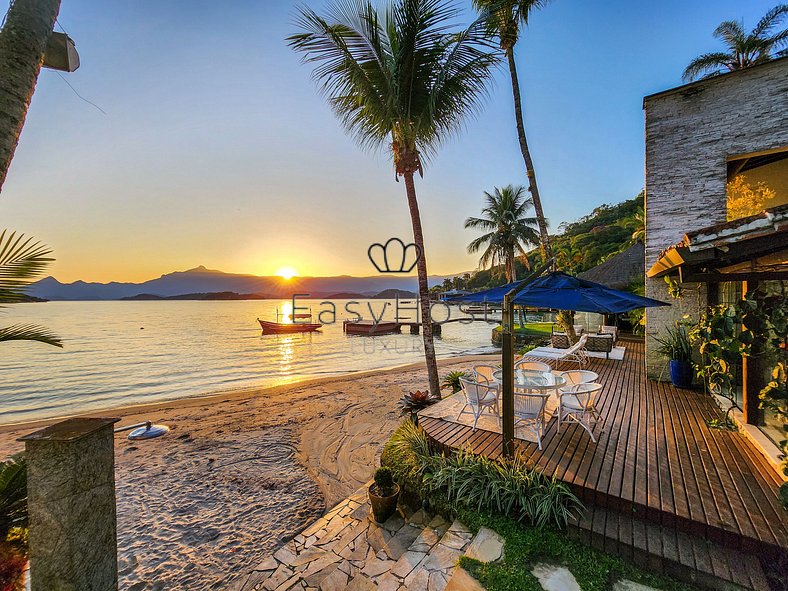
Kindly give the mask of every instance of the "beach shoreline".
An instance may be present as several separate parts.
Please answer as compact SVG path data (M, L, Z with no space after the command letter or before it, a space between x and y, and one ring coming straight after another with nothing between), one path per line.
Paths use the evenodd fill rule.
M252 388L169 401L121 407L94 413L121 419L118 426L148 420L170 426L171 432L163 438L133 442L120 433L116 438L116 485L118 500L118 541L121 587L141 591L171 588L221 589L240 572L251 567L286 540L370 479L384 444L401 420L398 403L403 394L428 386L424 361L385 368L310 379L274 387ZM50 419L0 427L0 458L22 450L17 438L54 421ZM455 369L469 369L476 363L497 363L497 358L489 355L472 355L439 359L440 374Z

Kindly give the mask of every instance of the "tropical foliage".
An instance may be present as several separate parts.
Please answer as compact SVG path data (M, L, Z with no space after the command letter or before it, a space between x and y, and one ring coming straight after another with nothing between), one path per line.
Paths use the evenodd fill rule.
M396 175L404 179L415 242L423 254L417 261L419 291L423 323L422 330L431 394L441 396L429 311L428 276L422 229L414 181L414 174L423 175L425 161L452 135L458 132L468 117L478 112L487 91L487 85L498 59L489 48L482 20L460 29L454 24L462 11L444 0L395 0L379 12L370 0L336 0L329 4L323 17L309 8L302 8L297 19L298 33L288 39L290 46L303 54L305 62L314 65L313 75L340 122L362 148L387 148L391 150Z
M22 301L25 289L46 267L53 259L48 256L52 252L47 247L29 237L6 230L0 232L0 306ZM53 333L36 325L28 324L19 324L0 328L0 342L15 341L35 341L61 347L62 343Z
M547 221L544 214L533 161L527 141L524 123L522 101L514 52L515 47L520 37L522 29L528 25L529 17L533 10L541 8L546 4L546 0L474 0L474 4L480 12L485 22L488 35L497 40L501 50L506 56L512 87L516 128L519 145L528 178L528 190L531 194L538 224L542 257L546 260L552 258L552 253Z
M726 50L704 54L692 60L685 70L683 76L684 80L688 81L703 77L707 77L730 71L742 69L767 62L777 57L788 55L788 49L784 49L788 43L788 28L778 28L788 13L788 4L781 4L768 11L750 32L746 32L741 22L732 20L723 22L715 29L713 36L724 43Z
M468 253L483 251L478 265L482 268L492 267L503 268L507 282L515 281L517 277L515 266L515 257L522 256L522 260L527 261L525 257L527 245L538 245L537 218L525 216L533 204L532 198L528 197L523 186L508 185L500 189L496 187L492 193L484 192L485 206L480 217L469 217L465 222L465 228L481 230L486 232L468 245Z
M687 362L692 362L692 347L687 327L681 323L676 323L674 326L665 328L664 335L654 337L658 344L656 351L668 360Z
M384 449L382 463L391 467L397 481L422 498L435 499L452 507L464 507L511 516L540 527L548 526L565 527L569 519L582 511L582 505L566 485L529 466L521 456L517 455L512 459L490 459L463 451L448 456L431 454L426 432L406 420L395 433Z
M18 455L0 462L0 542L5 541L13 527L26 527L27 523L27 467L23 456Z
M636 197L615 205L601 205L576 222L559 226L559 233L551 236L551 246L559 269L571 274L577 274L589 269L602 262L606 258L622 251L632 244L635 239L642 234L644 227L643 207L644 203L643 192ZM460 276L448 282L454 287L455 279L458 289L481 289L499 285L503 269L497 268L480 270L466 277ZM527 255L530 268L538 268L544 261L539 250L531 250ZM528 270L522 260L515 260L516 276L521 276Z
M443 389L449 389L453 394L461 390L460 378L467 377L467 372L460 370L454 370L447 373L442 380L441 385Z
M401 415L407 415L417 423L417 412L438 402L440 398L432 395L428 390L417 390L417 391L406 394L401 398L399 403Z

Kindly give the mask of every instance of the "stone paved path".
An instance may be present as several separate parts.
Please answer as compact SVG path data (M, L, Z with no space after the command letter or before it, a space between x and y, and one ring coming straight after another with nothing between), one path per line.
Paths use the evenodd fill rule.
M399 512L381 526L371 518L366 485L233 583L231 591L484 591L477 581L456 565L462 554L484 562L492 562L502 559L504 552L504 541L496 532L483 527L474 535L458 521L451 523L439 516L432 516L421 510L408 515ZM532 571L545 591L581 591L571 572L564 567L539 563ZM618 581L615 591L655 591L649 588L626 581Z
M330 591L347 589L351 591L407 591L411 590L444 591L460 557L472 541L473 534L459 522L449 523L440 516L431 516L420 510L408 516L407 520L399 512L380 526L371 517L365 486L359 490L233 584L231 591L284 591L297 590Z

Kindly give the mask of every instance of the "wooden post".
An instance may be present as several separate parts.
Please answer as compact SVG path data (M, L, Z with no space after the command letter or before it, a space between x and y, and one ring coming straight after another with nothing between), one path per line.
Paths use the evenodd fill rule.
M504 296L502 312L502 325L501 329L502 343L502 431L503 455L508 458L513 457L515 448L514 433L514 384L513 380L514 362L513 329L514 307L512 302L516 291L512 290Z
M757 357L752 357L742 356L742 407L744 419L747 424L758 425L761 419L760 402L758 396L761 386L760 381L760 369ZM744 298L749 291L757 289L757 281L742 281L742 298Z
M114 591L118 589L116 532L116 507L114 469L114 436L113 425L119 419L103 418L82 418L65 420L23 437L28 468L29 549L31 591L76 590Z

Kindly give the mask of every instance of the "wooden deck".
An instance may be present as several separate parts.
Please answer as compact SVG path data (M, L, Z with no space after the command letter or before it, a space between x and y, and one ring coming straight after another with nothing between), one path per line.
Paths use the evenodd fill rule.
M564 425L558 434L555 418L548 422L541 453L533 442L517 441L520 448L536 466L570 485L586 503L715 542L726 547L763 556L785 556L788 552L788 513L780 506L777 490L781 481L779 476L747 439L740 434L708 428L705 420L722 416L719 408L702 392L676 389L672 385L645 379L644 346L639 342L628 342L624 362L592 358L589 369L598 373L605 387L599 399L601 422L593 429L598 443L593 443L587 433L576 425ZM434 442L448 448L468 447L476 453L497 457L501 452L501 435L446 420L424 417L419 421Z

